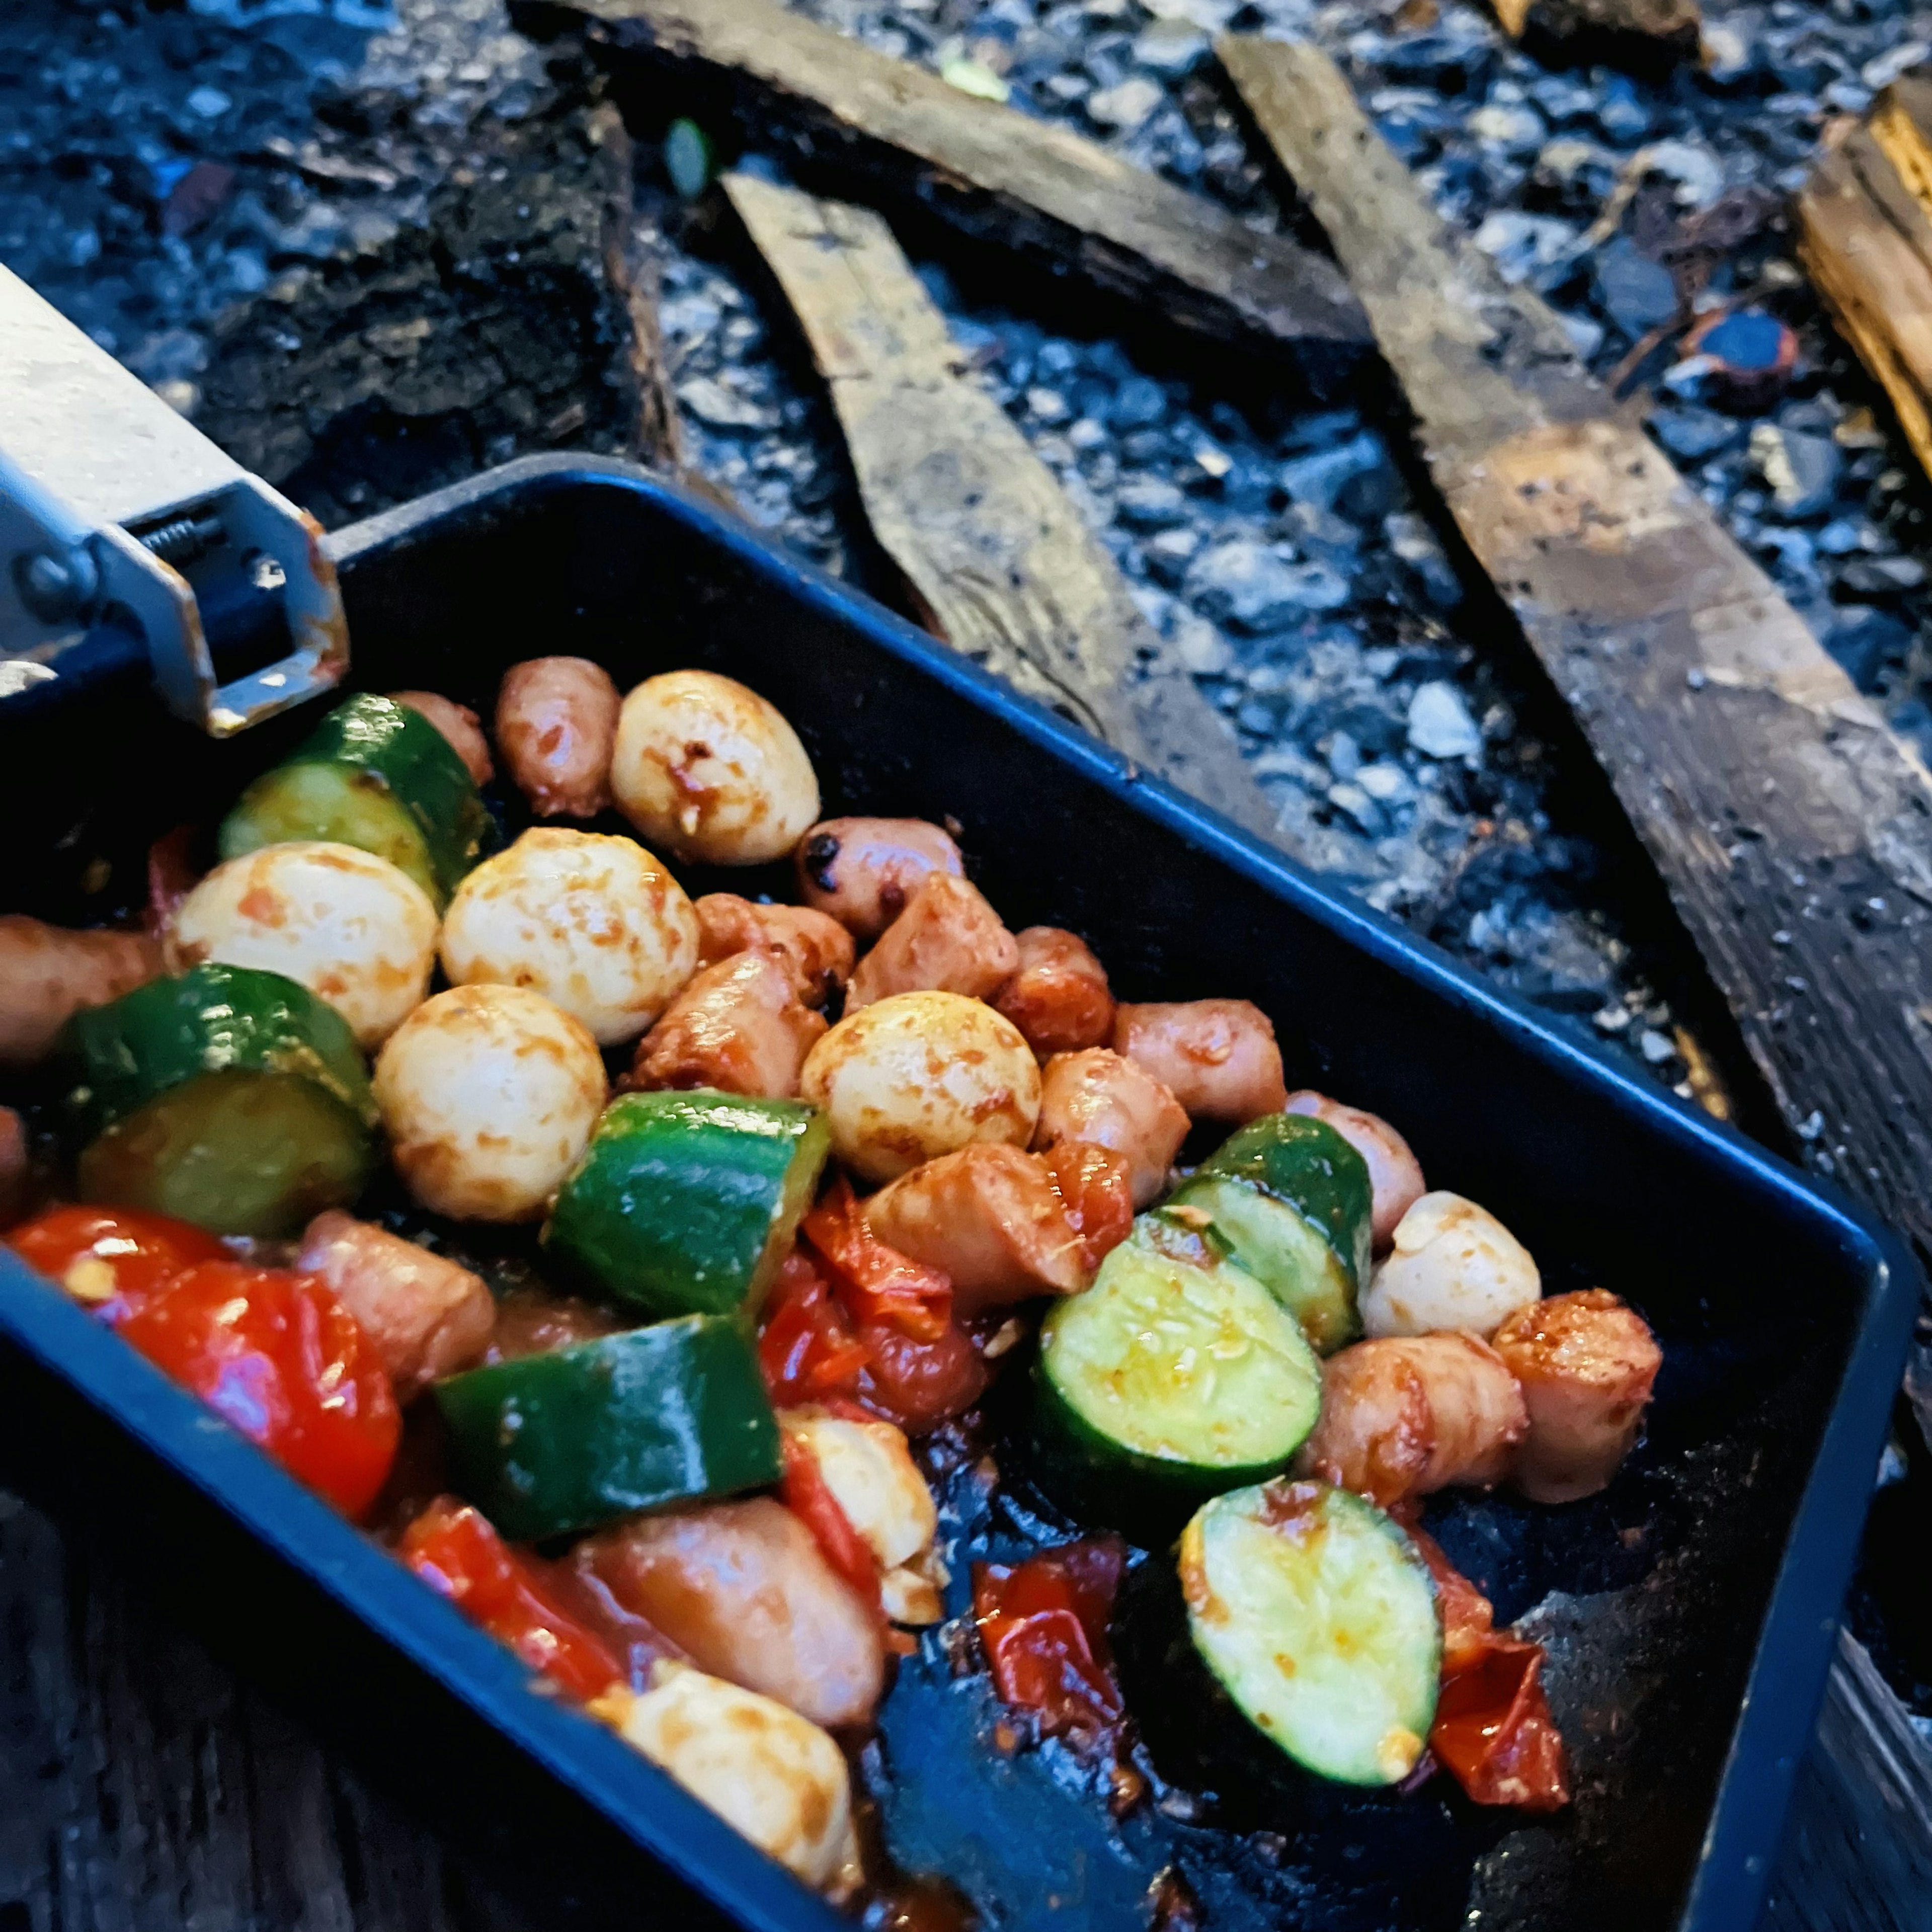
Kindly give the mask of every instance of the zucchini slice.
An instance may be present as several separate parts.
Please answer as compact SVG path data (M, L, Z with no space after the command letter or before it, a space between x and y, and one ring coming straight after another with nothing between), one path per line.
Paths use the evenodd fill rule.
M1320 1483L1276 1481L1222 1495L1206 1504L1188 1524L1180 1543L1180 1571L1192 1644L1228 1697L1259 1732L1302 1768L1337 1782L1375 1786L1400 1782L1419 1762L1434 1718L1442 1646L1433 1582L1406 1534L1378 1508L1350 1492Z
M584 1153L560 1190L542 1240L609 1300L656 1318L710 1312L754 1319L812 1200L830 1147L828 1128L819 1111L802 1102L698 1090L634 1094L620 1097L604 1113Z
M232 859L269 844L302 840L328 840L364 850L393 862L424 890L440 912L481 856L493 826L478 790L458 754L427 718L386 698L366 694L352 698L328 715L287 760L258 778L246 789L221 824L218 840L223 859Z
M445 1423L458 1489L512 1540L534 1540L594 1527L622 1514L766 1486L778 1480L782 1460L778 1431L749 1339L730 1318L696 1315L470 1371L433 1384L432 1394Z
M1132 1238L1109 1253L1090 1289L1056 1304L1042 1325L1035 1416L1040 1473L1049 1489L1075 1513L1135 1534L1171 1534L1206 1497L1280 1473L1313 1427L1319 1411L1321 1369L1295 1321L1253 1277L1232 1261L1218 1236L1155 1214L1139 1217Z
M151 1209L220 1233L270 1237L292 1234L323 1208L346 1204L358 1194L374 1160L376 1112L362 1056L343 1017L298 983L272 972L209 962L183 974L154 980L106 1005L77 1013L63 1034L61 1049L73 1075L67 1105L80 1133L77 1186L82 1199Z
M1372 1190L1366 1163L1359 1153L1328 1124L1309 1116L1285 1114L1263 1117L1236 1132L1171 1198L1169 1204L1208 1211L1240 1262L1297 1316L1318 1352L1329 1354L1356 1338L1360 1331L1358 1292L1370 1276Z

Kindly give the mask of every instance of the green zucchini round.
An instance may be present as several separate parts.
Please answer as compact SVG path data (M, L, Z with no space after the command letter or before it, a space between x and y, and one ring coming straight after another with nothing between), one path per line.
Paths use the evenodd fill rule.
M1312 1429L1319 1413L1321 1369L1297 1324L1259 1282L1230 1259L1217 1236L1156 1214L1140 1216L1132 1238L1110 1252L1090 1290L1056 1304L1042 1325L1034 1418L1039 1475L1057 1498L1076 1514L1142 1538L1172 1533L1206 1497L1280 1473Z
M314 839L346 844L388 860L421 885L440 911L482 855L493 826L479 792L459 756L438 729L422 715L386 698L364 693L331 711L287 760L259 777L244 792L219 828L220 849L224 860L277 843Z
M1208 1503L1188 1524L1180 1543L1180 1573L1193 1646L1230 1700L1258 1731L1303 1768L1342 1784L1381 1786L1400 1782L1420 1761L1435 1714L1442 1640L1432 1582L1421 1558L1399 1526L1364 1498L1322 1483L1277 1481L1225 1493Z
M536 1540L592 1528L622 1515L774 1484L782 1472L779 1434L750 1340L729 1318L695 1315L466 1372L434 1384L432 1394L445 1423L457 1488L512 1540Z
M66 1105L80 1142L76 1182L82 1199L153 1209L224 1234L276 1236L294 1233L316 1211L353 1200L374 1165L377 1114L362 1055L343 1017L298 983L272 972L213 962L148 982L105 1006L80 1012L68 1024L59 1047L71 1076Z

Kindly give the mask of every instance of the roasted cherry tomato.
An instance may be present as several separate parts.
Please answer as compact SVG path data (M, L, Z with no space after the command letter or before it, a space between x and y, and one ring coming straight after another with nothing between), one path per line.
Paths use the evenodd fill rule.
M849 1180L841 1174L819 1204L803 1218L802 1232L828 1271L845 1306L862 1324L878 1324L895 1328L915 1340L930 1342L940 1340L951 1322L952 1284L945 1274L908 1258L876 1238L866 1222Z
M454 1603L466 1616L568 1695L586 1702L624 1681L626 1673L616 1654L597 1634L554 1599L532 1562L506 1544L489 1521L476 1509L445 1496L433 1502L405 1532L397 1549L401 1562Z
M352 1517L360 1516L381 1490L398 1449L401 1420L388 1374L353 1319L322 1283L305 1275L226 1261L208 1261L190 1268L119 1324L122 1336L177 1381L194 1392L298 1478Z
M139 1310L187 1270L200 1263L226 1259L228 1252L217 1238L199 1228L161 1215L135 1209L74 1205L52 1208L9 1232L5 1240L28 1264L59 1284L74 1299L115 1325Z
M787 1258L767 1301L758 1352L766 1381L775 1406L790 1406L853 1391L870 1353L834 1300L826 1278L806 1256L796 1252Z
M1096 1270L1106 1255L1129 1236L1134 1216L1130 1172L1124 1159L1109 1148L1071 1141L1057 1142L1044 1155L1074 1228L1081 1237L1085 1264L1090 1273Z
M1105 1741L1118 1727L1125 1708L1113 1670L1106 1627L1124 1564L1124 1547L1117 1539L1096 1537L1042 1552L1016 1566L980 1563L974 1565L974 1615L999 1694L1007 1703L1038 1713L1043 1732L1080 1733L1091 1742Z
M970 1408L984 1391L989 1379L988 1369L964 1331L950 1322L933 1342L916 1340L890 1323L862 1324L859 1334L868 1358L856 1381L857 1400L882 1418L893 1422L911 1436L922 1436Z
M810 1528L830 1566L883 1622L879 1564L871 1549L856 1532L825 1480L817 1460L803 1439L789 1430L782 1432L783 1471L780 1493L783 1503Z

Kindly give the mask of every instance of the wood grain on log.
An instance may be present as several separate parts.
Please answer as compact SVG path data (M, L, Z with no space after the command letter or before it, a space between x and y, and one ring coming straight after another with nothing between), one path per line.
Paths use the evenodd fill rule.
M1905 101L1888 94L1868 128L1853 128L1821 152L1796 202L1801 259L1843 333L1891 400L1904 432L1923 466L1932 472L1932 226L1919 196L1932 185L1932 159Z
M946 642L1265 838L1275 815L1244 769L1234 740L1134 602L1126 584L1058 483L993 398L964 371L963 356L880 216L741 174L725 180L729 198L794 310L837 412L868 517L880 545L906 576Z
M1932 1244L1932 780L1672 467L1581 369L1558 318L1441 221L1365 118L1334 63L1310 46L1230 36L1219 50L1245 102L1329 236L1412 406L1420 449L1456 524L1589 738L1793 1132L1928 1254ZM1897 1700L1874 1672L1850 1678L1840 1664L1828 1706L1890 1738L1912 1772L1883 1814L1919 1869L1932 1857L1932 1767ZM1900 1924L1922 1923L1924 1892L1889 1902ZM1846 1814L1864 1830L1879 1808L1855 1795ZM1828 1888L1807 1907L1836 1925Z
M524 9L529 17L581 17L604 46L668 73L687 104L694 82L724 89L760 143L788 134L812 164L865 178L868 200L894 190L910 194L958 227L1019 250L1060 273L1070 268L1186 329L1294 353L1311 378L1326 382L1352 368L1369 345L1366 321L1333 264L1284 237L1256 232L1228 211L1137 168L1073 133L959 92L928 71L885 56L765 0L559 0L556 5Z

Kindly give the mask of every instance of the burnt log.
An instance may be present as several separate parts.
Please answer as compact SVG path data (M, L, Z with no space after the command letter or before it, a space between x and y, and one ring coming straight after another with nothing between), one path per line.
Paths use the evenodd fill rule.
M1700 55L1702 16L1698 0L1493 0L1498 20L1508 34L1550 64L1587 64L1600 61L1652 76Z

